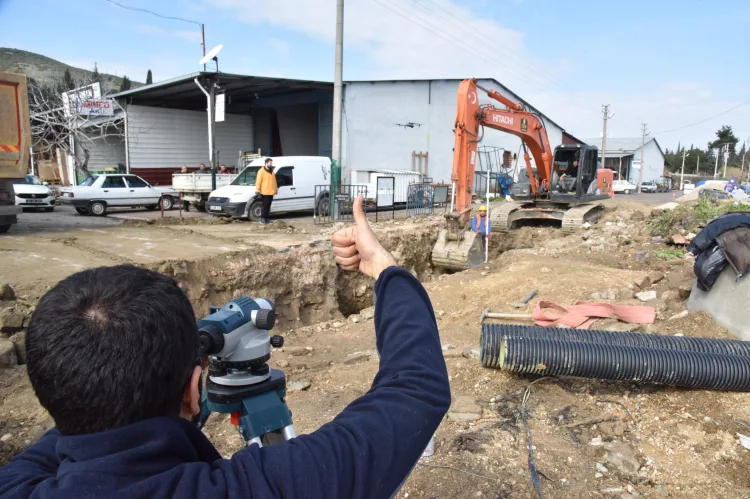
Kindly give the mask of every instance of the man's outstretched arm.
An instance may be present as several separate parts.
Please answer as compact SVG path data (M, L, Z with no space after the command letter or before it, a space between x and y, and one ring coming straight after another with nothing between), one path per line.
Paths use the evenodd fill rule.
M334 498L391 497L411 471L450 405L450 390L435 319L428 295L422 286L411 274L395 266L395 261L377 242L359 206L356 228L338 238L334 236L334 251L342 268L350 270L357 268L378 279L375 286L376 303L375 322L380 368L368 393L354 401L332 421L310 435L303 435L285 444L260 449L256 446L236 454L231 461L219 464L224 469L230 496L248 487L256 494L292 498L299 497ZM349 239L358 250L346 250Z

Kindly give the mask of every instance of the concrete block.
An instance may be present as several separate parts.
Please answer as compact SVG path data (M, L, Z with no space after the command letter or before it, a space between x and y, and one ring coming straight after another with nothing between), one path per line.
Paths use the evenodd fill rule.
M449 420L463 422L469 422L481 419L483 411L482 407L478 405L475 399L470 396L457 396L449 410L447 415Z
M750 279L745 277L737 281L736 275L731 267L727 266L722 272L709 292L701 291L695 283L686 306L692 311L702 310L711 315L718 324L726 328L735 336L743 340L750 340L750 317L747 312L748 303L750 303Z

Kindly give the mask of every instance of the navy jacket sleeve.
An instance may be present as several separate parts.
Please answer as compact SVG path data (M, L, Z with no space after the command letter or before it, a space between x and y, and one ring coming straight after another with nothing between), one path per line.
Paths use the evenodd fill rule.
M433 310L428 295L417 279L403 269L390 267L381 274L375 286L376 303L375 324L380 367L370 390L352 403L332 421L311 434L301 436L283 445L261 448L254 446L235 454L231 460L216 463L226 479L228 497L239 497L251 490L254 497L317 498L389 498L396 492L415 465L450 405L450 389Z
M39 482L56 475L59 463L55 451L55 446L60 435L58 429L54 428L44 434L36 444L17 456L7 465L0 469L0 496L11 490L19 497L28 497Z

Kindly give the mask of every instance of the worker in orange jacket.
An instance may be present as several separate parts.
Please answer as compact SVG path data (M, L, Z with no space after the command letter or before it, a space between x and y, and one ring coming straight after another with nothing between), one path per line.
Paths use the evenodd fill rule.
M278 192L278 188L272 159L268 157L265 161L264 167L260 168L256 176L256 192L261 196L261 224L270 224L270 211L273 198Z

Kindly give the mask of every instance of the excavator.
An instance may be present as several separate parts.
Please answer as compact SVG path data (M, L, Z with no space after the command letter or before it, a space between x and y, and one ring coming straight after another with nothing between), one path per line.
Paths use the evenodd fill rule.
M494 90L482 88L474 78L460 82L457 98L457 114L454 131L455 139L452 178L454 185L455 211L445 215L447 227L440 232L432 254L433 264L438 267L455 270L462 270L481 264L484 258L481 240L473 231L465 229L470 217L478 146L484 135L485 129L495 129L517 136L522 140L526 170L513 189L514 201L498 204L491 209L490 214L493 230L507 231L526 221L537 220L560 222L562 229L571 233L586 222L595 223L600 218L604 208L598 201L613 197L613 171L599 167L597 147L581 144L561 145L552 150L544 122L538 114L527 109L523 103L512 101ZM480 105L479 91L502 104L503 109L488 104Z

